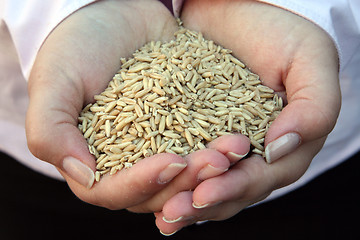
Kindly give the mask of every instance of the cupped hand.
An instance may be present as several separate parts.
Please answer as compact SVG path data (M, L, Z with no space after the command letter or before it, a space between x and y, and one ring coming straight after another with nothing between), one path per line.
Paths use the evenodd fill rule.
M251 70L259 75L264 84L272 88L282 97L287 105L271 126L265 138L265 146L266 160L259 156L253 155L246 159L235 164L224 174L204 181L192 191L186 191L179 193L165 203L163 211L156 214L156 224L163 233L168 234L197 221L210 219L215 220L221 220L229 218L248 206L263 199L276 189L291 184L304 174L313 158L322 147L327 136L335 125L340 107L340 94L338 78L338 55L333 43L329 36L313 23L301 17L280 8L256 1L244 0L231 1L223 0L202 1L198 0L186 0L182 13L182 19L186 27L202 32L204 36L232 50L235 56L239 57ZM217 148L217 144L211 143L210 148Z
M215 176L225 171L229 166L228 158L201 158L201 152L197 154L196 160L190 164L184 159L176 155L170 154L161 154L145 159L129 169L124 170L111 177L105 175L99 183L94 184L95 159L89 152L86 141L77 127L79 114L83 107L93 100L93 96L103 91L120 66L120 57L130 57L132 52L147 42L153 40L169 40L177 29L177 23L171 14L159 1L153 0L138 1L98 1L79 10L60 23L47 38L39 52L32 70L29 82L29 90L30 102L26 122L26 129L29 149L35 156L56 166L65 179L72 190L79 198L87 202L112 209L129 208L134 211L146 212L151 211L160 211L165 200L176 193L176 185L182 191L186 189L193 189L198 182L196 176L204 168L209 165L216 167L217 171L209 172L202 177ZM174 177L187 168L180 179L188 178L194 181L179 182L171 188L166 188Z

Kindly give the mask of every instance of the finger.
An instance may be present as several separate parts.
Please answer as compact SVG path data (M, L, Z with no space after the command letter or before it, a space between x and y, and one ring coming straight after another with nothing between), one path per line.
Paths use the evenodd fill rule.
M235 201L222 203L214 206L209 207L205 209L197 209L192 207L191 202L191 192L184 192L178 194L170 201L166 203L166 211L165 209L160 213L156 213L156 225L162 234L166 236L172 235L180 230L185 227L193 224L200 221L205 221L209 220L214 221L218 221L227 219L233 216L251 204L250 202L237 202ZM176 218L169 220L168 218L169 214ZM180 208L181 213L174 213ZM169 208L173 208L173 212L169 211Z
M289 75L286 86L288 90L288 104L272 124L266 136L265 141L266 148L265 151L267 161L272 162L287 154L295 149L299 146L301 142L308 142L328 135L334 126L339 112L340 104L340 95L335 72L333 77L328 73L332 70L321 69L327 73L317 76L305 76L305 78L310 78L318 80L310 83L301 80L300 76ZM320 79L326 79L329 83L321 83ZM297 81L296 85L302 86L293 86L291 81Z
M254 155L236 164L227 172L220 176L209 179L203 182L192 192L183 192L174 196L165 203L161 215L157 216L156 223L161 232L169 234L174 233L184 227L192 224L198 221L209 220L225 220L235 215L248 206L264 199L275 189L289 184L300 177L307 167L311 160L311 156L320 149L324 139L305 144L300 147L295 152L290 154L271 165L266 164L260 156Z
M198 209L204 209L224 202L236 200L247 200L256 196L258 193L267 192L270 186L267 183L271 180L264 176L266 164L260 156L252 156L236 164L225 174L215 178L209 179L200 184L194 191L193 202L193 206ZM255 187L255 181L260 184ZM266 180L265 182L261 182L261 180Z
M171 200L167 201L161 213L156 214L156 225L162 234L168 236L173 234L178 231L182 228L192 223L196 220L196 214L201 210L194 209L191 204L192 204L192 191L184 191L186 192L181 192L175 195Z
M223 220L235 215L246 207L265 198L275 189L290 184L300 177L305 171L311 161L312 156L320 149L324 139L301 145L297 150L276 162L270 165L265 162L261 156L254 155L237 163L227 172L219 176L208 179L199 184L193 192L183 192L175 195L165 203L163 209L161 217L156 220L157 225L163 233L171 233L197 221L206 220Z
M220 175L228 170L230 166L230 162L224 155L217 151L212 149L204 149L192 153L186 156L185 158L188 164L188 169L172 184L177 185L182 185L184 189L189 189L189 187L193 188L197 186L199 182L203 181L210 178Z
M194 223L192 220L175 222L176 223L168 223L163 220L163 216L162 212L155 214L156 220L155 218L155 223L159 230L162 235L167 236L171 236L175 234L180 230L186 226L190 225Z
M187 164L186 169L176 176L176 178L171 181L168 186L158 193L153 197L140 205L127 210L138 212L160 211L166 201L179 192L186 191L190 189L194 189L200 182L210 178L218 176L224 173L229 169L230 165L229 159L219 152L213 149L204 149L192 153L185 157Z
M251 204L250 202L238 202L236 201L220 203L203 209L195 208L192 205L192 200L193 192L189 191L185 191L177 194L168 201L166 203L163 208L162 212L156 214L156 224L162 234L167 235L165 236L171 235L177 232L181 229L192 224L199 221L210 220L224 220L231 217L239 212L243 209Z
M38 84L29 86L30 102L28 109L26 121L26 130L28 146L31 152L38 158L48 162L65 171L80 183L88 188L92 186L94 179L95 162L94 157L90 154L85 140L81 133L77 128L77 117L82 105L81 100L81 95L76 86L59 74L56 79L60 81L53 81L49 80L46 84ZM61 96L57 91L62 88ZM70 85L65 87L66 83ZM48 76L44 72L44 76Z
M68 177L66 172L62 172L73 192L82 200L92 204L105 207L113 210L117 209L130 208L148 199L157 192L166 187L173 178L186 168L187 164L185 160L179 156L174 154L162 153L143 159L128 169L124 169L118 172L114 175L104 175L101 180L95 184L91 189L82 188L79 183Z
M313 35L318 37L314 38L306 38L301 42L301 46L294 51L293 56L289 65L285 65L286 68L282 69L282 81L286 89L287 99L288 104L272 124L266 136L265 141L266 148L265 152L267 161L272 162L287 154L295 149L303 142L307 142L327 136L335 125L340 110L341 98L338 76L338 57L333 43L328 36L315 26L310 26L308 30Z
M283 157L276 162L270 165L265 162L261 156L254 155L235 164L229 171L222 175L214 178L209 179L203 182L194 190L193 199L193 205L198 208L204 208L215 205L222 202L237 201L251 201L255 199L260 199L278 188L288 185L292 183L302 176L308 167L314 155L321 149L324 139L302 144L298 149L288 155Z
M208 148L215 149L220 152L227 156L231 163L234 163L238 161L247 155L250 150L250 140L246 136L238 134L233 134L235 135L228 135L222 136L212 141L208 144Z
M191 220L200 214L200 209L197 209L192 206L193 198L193 192L191 191L183 191L185 192L180 192L175 195L164 204L162 211L163 217L163 221L167 223L174 223L184 221Z

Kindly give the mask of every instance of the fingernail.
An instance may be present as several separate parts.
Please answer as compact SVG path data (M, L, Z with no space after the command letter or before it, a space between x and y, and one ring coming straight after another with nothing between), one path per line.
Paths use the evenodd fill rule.
M202 169L201 169L197 176L200 181L208 179L212 177L218 176L219 175L227 171L228 169L229 168L223 169L225 168L217 168L209 164L208 164Z
M205 208L209 206L210 204L209 203L200 205L197 205L197 204L193 202L192 205L194 208L199 209Z
M265 156L267 163L271 163L277 160L283 156L295 150L299 145L301 141L301 140L300 136L296 133L288 133L284 135L275 140L268 144L266 148L265 149Z
M159 184L165 184L169 182L183 170L187 165L186 163L174 163L170 164L159 174L158 181Z
M237 154L233 152L228 152L227 154L226 152L226 157L232 162L236 162L240 160L245 157L248 153L247 151L247 153L243 155Z
M192 204L193 207L197 209L203 209L203 208L215 206L223 202L221 201L213 203L208 203L200 205L199 205L194 202Z
M180 221L183 220L183 216L181 216L178 218L173 220L169 220L164 217L162 218L164 222L165 221L167 223L175 223Z
M160 233L165 236L170 236L175 234L178 230L177 230L173 232L168 234L167 233L163 233L160 229Z
M65 157L63 161L63 168L68 175L73 179L82 185L89 189L91 188L93 184L95 179L93 170L79 160L73 157Z

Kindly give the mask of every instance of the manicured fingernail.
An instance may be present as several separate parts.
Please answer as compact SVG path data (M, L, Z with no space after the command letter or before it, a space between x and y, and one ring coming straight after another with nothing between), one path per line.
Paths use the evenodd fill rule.
M160 233L165 236L169 236L174 235L177 231L177 230L173 232L168 234L163 232L160 230Z
M200 205L197 205L197 204L193 202L192 205L194 208L199 209L205 208L209 206L210 204L209 203Z
M202 181L219 175L227 171L228 169L229 168L223 169L225 168L217 168L209 164L208 164L203 168L202 168L198 174L198 180Z
M300 144L301 140L300 136L296 133L288 133L284 135L275 140L268 144L266 148L265 149L265 156L267 163L271 163L288 154L296 149Z
M95 179L93 170L79 160L73 157L65 157L63 161L63 168L68 175L73 179L82 185L89 189L91 188L93 184Z
M183 216L182 216L178 217L178 218L173 220L169 220L164 217L162 218L164 222L165 221L167 223L175 223L180 221L183 220Z
M193 207L197 209L203 209L203 208L215 206L221 203L223 201L219 201L219 202L212 203L208 203L199 205L194 202L192 204Z
M235 152L228 152L226 155L227 158L232 162L236 162L240 160L245 157L248 153L247 153L243 155L234 153Z
M159 184L164 184L169 182L183 170L187 165L186 163L171 163L159 174L158 181Z

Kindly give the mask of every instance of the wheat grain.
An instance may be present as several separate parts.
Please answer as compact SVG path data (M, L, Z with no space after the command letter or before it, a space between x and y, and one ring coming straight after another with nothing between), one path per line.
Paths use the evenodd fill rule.
M271 124L278 115L283 107L283 100L275 94L274 90L261 84L259 77L247 69L244 63L231 55L231 50L225 49L211 41L206 40L201 33L180 27L172 41L165 43L152 41L136 51L130 59L120 59L122 66L102 94L94 96L95 103L87 105L79 115L79 129L87 140L90 152L97 157L95 178L98 182L103 174L108 174L112 175L121 170L129 168L134 164L142 159L157 153L167 152L184 156L194 151L206 148L206 143L218 137L238 132L249 137L254 153L263 154L265 135Z

